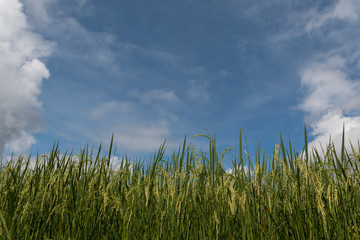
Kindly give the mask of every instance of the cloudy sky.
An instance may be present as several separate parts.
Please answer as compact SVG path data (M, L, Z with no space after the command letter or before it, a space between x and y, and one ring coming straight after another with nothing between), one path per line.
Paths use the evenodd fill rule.
M270 154L281 133L287 138L288 134L300 151L303 146L303 123L307 124L311 142L315 144L328 141L330 134L335 143L339 143L343 124L345 122L347 137L356 143L360 133L360 0L297 1L293 0L183 0L179 1L111 0L0 0L0 154L4 156L13 152L37 153L49 151L54 141L59 140L63 149L70 148L78 149L86 144L108 143L114 131L118 152L135 156L152 153L166 139L170 149L179 146L185 136L215 131L218 145L226 147L237 143L240 128L246 131L250 150L255 150L259 142Z

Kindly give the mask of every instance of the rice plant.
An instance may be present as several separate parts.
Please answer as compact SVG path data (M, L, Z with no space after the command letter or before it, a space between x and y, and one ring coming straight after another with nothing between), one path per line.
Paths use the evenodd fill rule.
M244 151L241 130L236 153L232 159L232 172L225 172L223 161L230 149L218 153L215 140L210 134L200 135L209 139L209 148L207 152L200 152L185 139L178 151L172 153L171 157L165 158L165 141L150 161L130 160L126 157L122 158L120 169L112 169L111 160L114 153L112 143L107 154L103 154L100 147L96 152L86 147L76 154L70 152L60 153L59 144L54 145L49 155L37 155L35 163L31 165L31 157L14 156L5 165L0 167L0 239L360 239L360 164L359 147L352 147L350 154L345 148L344 137L341 153L337 153L333 145L329 144L322 153L314 149L309 149L305 131L305 145L301 154L295 152L289 139L289 148L285 147L283 139L275 146L272 154L268 157L263 151L257 150L253 159Z

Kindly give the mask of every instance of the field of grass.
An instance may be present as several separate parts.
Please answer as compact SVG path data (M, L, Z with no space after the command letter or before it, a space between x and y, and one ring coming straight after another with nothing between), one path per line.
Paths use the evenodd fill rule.
M77 154L60 152L56 144L48 156L36 156L36 164L30 168L30 157L14 157L0 169L0 239L360 239L360 169L359 144L348 152L344 146L344 136L341 152L337 152L331 144L318 151L308 150L305 130L305 146L302 152L296 154L290 143L285 145L282 139L269 157L258 149L253 160L244 150L245 143L240 131L239 144L232 160L233 166L231 173L225 171L222 162L227 152L217 153L215 140L209 135L205 135L209 141L209 148L207 152L199 152L185 141L179 151L173 153L169 159L164 159L165 144L161 146L153 158L146 164L140 161L130 161L124 156L120 169L112 169L110 161L113 155L113 146L105 155L101 152L101 148L95 151L86 147Z

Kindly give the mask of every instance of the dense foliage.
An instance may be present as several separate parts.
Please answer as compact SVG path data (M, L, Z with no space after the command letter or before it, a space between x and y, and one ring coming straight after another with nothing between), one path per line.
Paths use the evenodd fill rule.
M255 160L243 152L241 131L238 152L232 156L233 167L231 172L225 172L222 163L228 149L220 155L217 151L215 141L210 135L205 135L209 140L209 152L199 152L184 141L183 146L168 159L164 160L165 145L162 145L149 164L139 161L129 161L124 156L120 169L112 169L110 161L112 157L112 145L106 156L101 156L101 148L95 153L86 147L78 154L62 154L56 144L49 155L36 157L36 162L32 167L30 157L14 157L0 169L0 239L360 239L360 166L359 147L348 153L343 145L340 153L336 152L333 145L329 145L323 151L308 150L305 130L305 147L301 154L295 154L291 145L286 149L282 140L275 146L273 154L267 158L259 149L255 155Z

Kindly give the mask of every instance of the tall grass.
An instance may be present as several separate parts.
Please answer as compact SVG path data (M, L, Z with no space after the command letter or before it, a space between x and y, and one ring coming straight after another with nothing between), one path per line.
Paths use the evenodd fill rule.
M343 142L341 153L337 153L332 145L327 146L323 153L308 149L306 136L304 151L300 154L295 153L291 143L287 149L282 139L275 147L272 155L268 157L258 149L253 160L248 154L244 154L243 139L240 131L238 151L232 160L233 166L231 174L226 172L222 162L228 150L218 154L215 140L209 135L202 135L209 139L209 149L207 153L197 151L192 145L188 145L185 138L183 145L169 159L164 160L165 142L147 165L140 161L130 162L125 156L119 169L112 169L110 161L113 147L102 157L101 148L96 152L86 147L77 154L60 152L59 145L55 145L48 156L36 156L35 166L30 166L30 157L14 157L0 169L0 239L360 239L360 168L359 146L348 153Z

